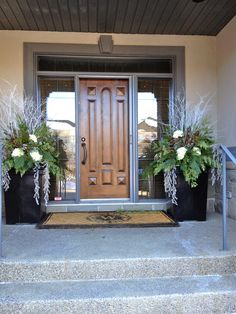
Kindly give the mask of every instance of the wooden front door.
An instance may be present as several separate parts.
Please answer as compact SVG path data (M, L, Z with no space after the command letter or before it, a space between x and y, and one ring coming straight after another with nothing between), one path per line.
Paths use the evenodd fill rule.
M81 199L129 198L129 154L128 131L128 80L122 79L80 79L79 89L80 99L80 195Z

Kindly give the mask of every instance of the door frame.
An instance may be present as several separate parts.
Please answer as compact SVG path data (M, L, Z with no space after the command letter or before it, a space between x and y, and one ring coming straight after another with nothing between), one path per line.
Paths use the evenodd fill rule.
M94 204L101 203L128 202L133 203L137 201L137 195L136 197L138 178L138 164L136 160L137 156L137 137L135 132L137 117L134 116L137 115L137 111L135 112L133 97L134 97L134 93L133 89L134 83L134 78L132 75L128 75L100 74L81 74L79 72L75 79L75 100L76 104L75 108L76 120L76 165L77 163L76 172L76 187L77 191L76 196L76 203L80 203L87 204L85 203ZM129 115L128 120L129 125L128 129L129 157L129 188L130 198L117 198L95 199L80 199L80 162L81 164L80 155L80 132L79 123L80 119L79 106L80 106L79 99L79 89L80 79L86 79L91 79L127 79L129 84L128 91L128 111Z
M138 100L138 78L167 78L171 79L170 98L172 103L175 93L176 78L174 73L170 74L157 73L121 73L85 72L48 72L38 72L36 77L69 77L74 78L75 85L75 121L76 125L75 129L76 161L76 196L74 200L64 200L56 203L59 204L66 204L85 205L92 204L90 205L113 204L130 204L145 203L145 200L139 199L138 190L139 183L138 180L138 114L137 106ZM130 198L123 198L91 199L80 199L80 173L78 165L80 162L80 149L79 114L79 106L76 105L79 101L79 78L98 79L128 79L129 83L128 95L129 99L129 154L130 162L129 160L130 174ZM169 117L173 114L172 106L170 106ZM156 202L156 199L150 199L147 203ZM37 92L37 99L39 99L39 95Z
M24 81L24 89L27 95L32 95L39 106L38 81L38 77L50 76L51 77L73 77L75 81L75 85L76 101L78 101L78 84L76 84L79 77L89 77L129 78L130 82L129 89L129 107L134 111L129 118L132 122L133 130L132 136L133 146L129 156L132 161L132 166L130 169L130 185L131 191L128 203L141 203L144 201L138 198L138 174L137 129L137 112L135 113L134 107L138 100L137 87L138 77L145 77L168 78L172 78L172 96L181 93L185 94L185 46L161 46L113 45L113 50L108 54L104 53L100 49L98 43L90 44L32 43L23 43ZM104 75L104 72L100 73L65 71L40 71L37 66L38 56L59 56L89 58L124 58L165 59L167 58L172 60L172 65L173 69L171 74L159 73L111 73ZM78 195L75 200L67 200L57 202L56 206L63 204L80 204ZM78 148L78 133L76 133L76 145ZM122 203L122 199L112 202L114 203ZM173 115L173 111L170 107L170 116ZM77 178L77 189L78 187L78 175L76 172ZM106 202L112 203L110 198ZM76 127L78 127L78 121L76 121Z

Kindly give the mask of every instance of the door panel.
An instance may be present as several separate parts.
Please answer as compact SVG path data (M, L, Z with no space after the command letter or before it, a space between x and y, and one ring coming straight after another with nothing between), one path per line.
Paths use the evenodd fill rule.
M129 198L129 155L128 132L128 80L108 79L80 79L80 134L81 138L80 149L80 158L81 162L80 167L80 191L82 199L86 199L99 198L103 199L110 198Z

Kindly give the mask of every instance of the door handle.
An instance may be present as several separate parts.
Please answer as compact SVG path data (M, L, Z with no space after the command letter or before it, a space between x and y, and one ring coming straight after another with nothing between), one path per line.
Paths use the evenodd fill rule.
M84 166L85 165L87 160L87 151L86 142L85 142L86 140L83 136L81 139L82 143L81 144L83 151L83 158L81 162Z

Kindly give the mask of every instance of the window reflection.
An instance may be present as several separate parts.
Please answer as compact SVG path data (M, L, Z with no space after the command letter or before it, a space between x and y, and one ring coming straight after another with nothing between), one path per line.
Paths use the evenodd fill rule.
M143 199L148 198L164 198L165 196L163 188L163 178L161 174L155 177L151 176L147 179L143 177L143 171L154 158L154 153L151 148L151 143L160 136L160 122L164 123L168 123L169 111L168 109L171 79L144 78L139 78L138 83L138 149L139 193L139 198Z
M46 117L47 125L53 129L57 135L57 147L60 154L60 159L61 169L64 176L64 180L58 180L58 178L52 177L51 179L50 200L75 199L76 193L76 180L75 157L75 104L74 79L48 79L40 78L40 86L41 98L43 106L42 110L44 111Z

